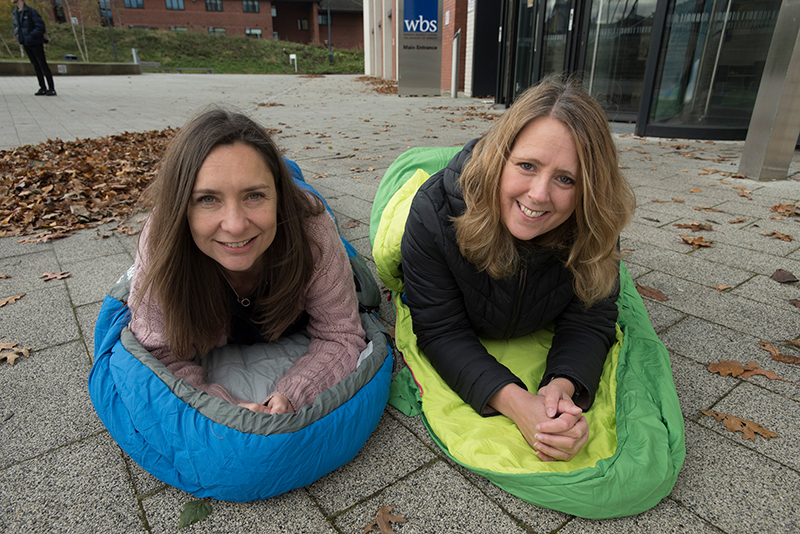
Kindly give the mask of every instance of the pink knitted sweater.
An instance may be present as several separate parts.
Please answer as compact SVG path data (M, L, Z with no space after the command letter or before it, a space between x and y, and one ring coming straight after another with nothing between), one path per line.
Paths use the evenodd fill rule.
M308 218L305 223L308 234L320 245L312 248L315 268L306 290L304 306L309 315L308 330L312 339L307 351L278 382L274 392L285 395L296 410L307 404L312 404L318 395L353 372L360 354L366 346L365 337L358 313L358 306L351 267L331 216L326 212L318 216ZM234 404L250 401L233 397L223 386L205 381L203 368L197 358L183 361L174 357L167 346L163 310L147 292L141 304L131 317L130 328L136 339L174 374L197 388ZM148 260L146 256L148 226L146 223L140 239L131 285L130 302L139 294ZM217 347L227 344L226 336L221 334Z

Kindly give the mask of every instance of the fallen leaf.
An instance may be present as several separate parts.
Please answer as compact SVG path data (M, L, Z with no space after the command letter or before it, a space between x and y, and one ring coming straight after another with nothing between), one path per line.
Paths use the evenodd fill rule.
M667 203L670 201L660 200L651 200L651 202L656 203Z
M685 201L681 199L673 198L672 197L672 201L678 203L685 203Z
M769 277L779 283L791 283L798 282L798 279L790 272L786 270L782 269L778 269Z
M693 246L694 251L701 247L710 247L712 242L705 241L701 235L695 238L691 238L683 234L681 234L683 242Z
M745 217L743 217L728 221L729 224L735 224L747 221L749 219Z
M662 292L654 288L636 283L636 288L640 295L662 302L667 301L668 297Z
M690 189L689 193L697 193L702 192L702 190L697 188Z
M777 374L772 371L766 371L760 368L756 361L750 361L746 366L738 361L720 360L716 363L712 362L706 367L710 372L719 374L722 376L728 376L739 377L745 379L749 378L755 375L761 375L773 380L782 380Z
M743 432L743 439L749 439L755 441L755 435L756 433L767 439L778 436L778 434L763 427L759 424L749 420L744 419L731 415L712 411L700 410L704 415L712 417L723 423L726 429L730 432Z
M58 273L44 273L39 277L45 282L55 279L59 280L64 279L70 277L70 272L60 272Z
M788 301L794 305L795 307L800 308L800 299L789 299Z
M31 347L17 347L18 342L7 342L5 343L0 343L0 360L4 359L13 366L17 358L23 356L29 358Z
M621 248L620 251L622 253L629 253L634 251L634 249Z
M800 215L800 208L796 205L780 203L771 207L770 211L779 213L781 215L789 217L796 216Z
M14 296L8 297L4 299L0 299L0 307L2 307L6 305L7 304L12 304L24 296L26 294L20 294Z
M654 218L646 217L642 217L642 219L653 222L660 222L660 220Z
M0 274L0 279L8 279L12 277L9 275L4 274Z
M361 225L360 221L353 219L351 219L341 225L342 228L346 229L350 229L358 227Z
M722 284L715 286L715 289L719 291L723 291L729 289L733 286L721 285Z
M693 232L698 231L713 231L713 228L709 225L697 222L690 222L692 223L680 224L674 224L673 226L683 229L691 229Z
M773 360L789 364L800 365L800 357L796 357L791 355L788 355L781 353L780 349L773 344L761 341L760 340L759 346L764 350L770 353L771 357Z
M178 529L182 528L203 520L210 514L212 510L210 505L203 500L194 501L188 502L184 505L179 518Z
M720 210L712 207L702 206L695 206L693 209L697 211L704 211L711 212L726 213L722 210Z
M772 230L772 231L762 233L762 235L785 241L790 242L794 240L790 235L780 232Z
M392 505L389 506L382 506L378 511L376 520L366 525L361 534L365 534L368 532L375 532L376 526L379 530L380 534L394 534L394 531L391 527L390 523L400 523L407 522L408 520L399 515L392 515L391 511L393 507Z
M800 340L787 340L789 339L783 341L790 343L796 347L800 348Z

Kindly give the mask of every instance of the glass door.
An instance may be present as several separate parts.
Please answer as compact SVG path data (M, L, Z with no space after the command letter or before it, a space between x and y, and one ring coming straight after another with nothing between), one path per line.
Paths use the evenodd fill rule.
M588 36L586 43L584 81L588 90L604 107L611 120L634 120L638 111L644 85L646 65L657 0L594 0L591 4Z

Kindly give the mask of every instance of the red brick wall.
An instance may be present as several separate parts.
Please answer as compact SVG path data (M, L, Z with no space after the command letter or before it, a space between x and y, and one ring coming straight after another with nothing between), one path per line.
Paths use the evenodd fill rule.
M339 12L331 12L331 19L333 23L331 27L331 40L334 48L341 49L364 49L363 21L363 13ZM320 43L326 43L328 36L328 27L324 25L319 26L320 38ZM326 14L326 10L319 10L322 15Z
M318 24L315 12L311 7L317 4L289 3L274 1L272 4L276 7L277 15L272 21L274 31L278 32L279 39L294 42L307 44L313 42L313 27ZM298 29L298 20L308 20L308 29L304 30Z
M132 26L146 26L152 29L170 30L170 26L185 27L190 31L208 32L209 27L225 28L227 35L245 36L245 28L262 29L262 39L272 39L271 3L263 0L259 2L259 13L244 13L242 0L223 0L223 11L219 12L206 11L205 0L184 0L184 10L166 10L166 0L144 0L144 9L127 9L121 1L115 1L115 22L126 28Z
M466 33L467 11L467 0L443 0L442 23L443 28L441 89L447 91L451 90L452 52L452 42L457 30L461 28L460 41L459 71L458 90L464 91L466 57ZM450 11L450 17L449 24L445 25L447 11Z

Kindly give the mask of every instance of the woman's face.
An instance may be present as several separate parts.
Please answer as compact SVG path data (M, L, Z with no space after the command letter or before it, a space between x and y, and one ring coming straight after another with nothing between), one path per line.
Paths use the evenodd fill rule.
M262 263L262 256L275 239L277 223L277 194L274 178L259 152L249 145L238 142L233 144L216 146L209 154L197 174L188 210L188 220L192 236L197 247L221 266L226 275L235 278L257 276Z
M575 210L577 181L579 169L577 150L571 133L561 121L551 117L541 117L531 122L518 134L503 170L500 181L500 199L501 219L513 236L520 240L527 241L553 230L566 221Z

